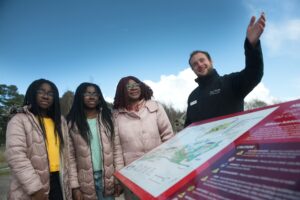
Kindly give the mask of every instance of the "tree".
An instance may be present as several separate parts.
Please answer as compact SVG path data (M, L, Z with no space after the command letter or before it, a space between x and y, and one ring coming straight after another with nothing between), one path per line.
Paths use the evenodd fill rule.
M70 91L66 91L60 99L61 114L64 116L66 116L69 112L71 108L73 102L74 96L74 92ZM113 107L112 103L108 102L107 103L106 101L108 108L112 110L113 108Z
M166 105L162 103L162 105L164 108L166 112L171 123L173 129L175 133L176 133L183 129L185 119L185 112L178 111L173 108L172 106L168 105Z
M267 103L263 101L258 99L255 99L249 102L245 102L244 106L246 111L247 110L258 108L263 107L264 107L268 105Z
M23 102L24 98L24 95L18 93L18 88L14 85L10 85L0 84L0 145L4 144L5 143L6 133L6 127L9 120L10 119L9 110L12 106L21 106Z
M66 91L60 99L61 114L64 116L66 116L70 110L73 102L74 94L72 91Z

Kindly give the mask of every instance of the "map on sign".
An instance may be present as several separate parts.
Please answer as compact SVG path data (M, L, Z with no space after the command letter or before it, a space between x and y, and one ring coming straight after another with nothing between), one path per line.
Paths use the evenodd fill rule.
M119 172L124 176L155 197L158 196L186 176L228 145L258 123L276 109L278 107L274 107L268 109L224 119L200 125L193 126L186 128L170 140L166 142L124 168Z

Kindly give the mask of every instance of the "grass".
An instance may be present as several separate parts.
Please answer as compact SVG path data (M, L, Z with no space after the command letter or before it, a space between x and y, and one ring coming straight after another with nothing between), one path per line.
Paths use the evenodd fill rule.
M4 154L5 148L4 146L0 146L0 167L2 164L6 164L5 158Z
M0 175L7 174L9 174L9 171L8 166L5 159L4 152L5 148L4 146L0 146Z

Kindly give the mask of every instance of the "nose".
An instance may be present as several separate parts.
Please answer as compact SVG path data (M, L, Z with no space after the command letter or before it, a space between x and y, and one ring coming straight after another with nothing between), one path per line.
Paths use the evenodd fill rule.
M94 96L89 96L90 101L91 100L95 100L97 98Z
M136 87L132 87L134 88L130 88L129 91L135 91L139 89Z
M197 63L197 67L203 67L204 66L203 62L199 61Z
M47 94L43 94L42 97L44 99L49 99L49 95Z

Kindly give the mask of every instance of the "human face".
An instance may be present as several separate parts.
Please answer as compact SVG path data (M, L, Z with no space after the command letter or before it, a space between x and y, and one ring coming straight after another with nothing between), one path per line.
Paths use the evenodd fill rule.
M202 77L200 76L205 76L209 74L212 70L213 69L212 62L208 59L206 55L202 53L195 53L197 54L193 55L190 61L190 62L192 69L196 75Z
M83 95L84 99L84 104L86 108L90 109L94 109L98 106L99 102L99 94L96 90L96 88L92 86L88 86L86 89L86 90Z
M128 93L129 99L134 101L139 100L141 94L141 90L140 85L133 80L130 79L127 84L126 87Z
M36 97L37 105L42 109L40 110L45 111L52 106L54 99L54 94L53 90L49 84L47 83L43 83L37 91L37 95Z

